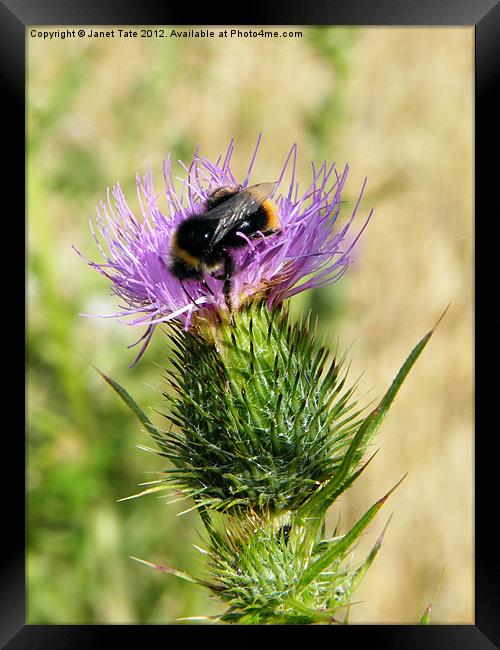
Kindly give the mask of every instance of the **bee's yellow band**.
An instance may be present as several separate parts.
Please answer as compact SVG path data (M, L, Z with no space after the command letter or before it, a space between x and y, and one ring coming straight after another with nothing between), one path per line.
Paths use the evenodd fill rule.
M183 249L179 247L177 242L177 238L175 235L172 240L172 249L174 252L176 257L180 258L186 265L195 268L201 266L200 262L197 258L193 256Z
M268 221L267 225L269 230L277 230L280 228L280 224L276 209L273 203L267 199L263 201L262 206L266 214Z

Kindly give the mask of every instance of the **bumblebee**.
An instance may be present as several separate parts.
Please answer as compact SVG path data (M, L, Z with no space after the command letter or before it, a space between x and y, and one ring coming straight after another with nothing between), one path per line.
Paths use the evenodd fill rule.
M224 281L223 292L227 307L231 311L231 279L236 266L229 250L246 246L246 240L237 233L242 233L248 240L261 235L267 236L278 230L280 226L276 208L269 197L276 183L262 183L244 189L233 187L223 187L216 190L206 200L202 213L188 217L179 224L172 236L169 269L180 281L194 279L202 281L206 289L210 290L204 279L204 274L208 273L217 279Z

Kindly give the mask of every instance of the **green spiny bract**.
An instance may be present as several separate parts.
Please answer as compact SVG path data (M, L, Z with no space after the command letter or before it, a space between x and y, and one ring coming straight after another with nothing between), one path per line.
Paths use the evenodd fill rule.
M383 532L363 563L354 568L349 563L353 543L385 502L387 495L369 509L347 534L339 535L337 528L329 540L314 531L292 512L276 515L249 513L236 517L226 516L223 532L216 532L210 523L206 526L210 536L208 550L211 588L229 607L223 614L214 618L227 622L262 624L298 624L339 622L336 612L349 606L353 593L380 549Z
M166 480L187 497L193 497L197 505L225 511L246 509L276 511L297 509L323 483L331 479L343 459L345 451L361 422L355 401L350 400L354 388L347 388L343 359L327 362L328 352L322 347L316 350L314 339L303 324L290 324L287 310L270 310L263 304L253 304L234 315L232 322L221 323L215 329L201 323L196 331L185 332L181 327L171 327L170 337L174 345L173 369L167 375L173 391L165 394L170 406L168 418L178 431L165 432L155 437L162 454L174 461L177 468L169 471ZM364 447L355 456L353 466L360 460Z

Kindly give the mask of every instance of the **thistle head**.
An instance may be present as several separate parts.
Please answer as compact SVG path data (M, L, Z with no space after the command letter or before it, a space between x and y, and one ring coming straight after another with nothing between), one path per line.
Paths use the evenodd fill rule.
M147 329L137 343L142 342L139 358L158 324L174 320L188 329L202 319L222 320L227 318L228 301L225 296L224 279L220 273L205 273L183 280L173 271L172 249L179 226L188 218L204 214L219 191L244 191L251 185L267 179L251 179L260 141L260 135L244 178L236 178L230 166L235 144L231 141L226 153L214 162L200 155L197 148L190 164L181 163L185 173L178 188L174 182L171 158L167 158L163 166L164 192L168 213L164 215L159 206L159 194L155 193L151 170L143 178L137 177L137 192L142 218L137 218L129 207L119 183L108 193L106 203L101 202L91 229L104 262L86 261L110 281L114 292L121 300L122 312L106 316L129 316L129 325L146 325ZM312 164L312 179L302 191L296 181L297 146L293 144L267 198L271 202L279 225L269 237L259 232L252 239L237 229L235 235L243 243L229 249L233 270L231 276L230 303L236 311L249 302L264 299L268 307L281 305L284 300L306 289L325 286L339 280L352 261L351 251L371 215L348 244L347 238L364 189L364 184L354 210L341 229L336 226L341 207L341 197L348 173L348 165L340 173L334 164L323 163L317 168ZM290 175L289 184L283 183L287 171Z

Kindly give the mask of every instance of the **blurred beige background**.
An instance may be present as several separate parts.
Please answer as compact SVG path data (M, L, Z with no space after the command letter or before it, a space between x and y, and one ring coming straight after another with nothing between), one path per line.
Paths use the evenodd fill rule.
M447 305L451 307L406 382L374 442L380 453L330 516L333 525L340 510L345 527L408 472L408 476L364 535L353 560L360 562L393 511L382 549L356 594L351 623L416 623L441 583L432 611L434 623L473 623L473 317L472 312L473 184L473 30L469 28L295 28L303 31L303 38L222 40L172 39L43 40L28 37L29 405L30 418L28 557L29 623L172 622L176 617L219 612L220 608L197 588L131 562L129 554L195 572L202 567L192 543L198 543L196 515L176 517L177 507L151 497L116 504L164 466L159 457L134 449L149 440L91 368L93 363L124 385L143 406L161 408L161 381L156 363L165 364L169 355L160 334L136 369L127 369L132 357L126 347L139 332L111 320L84 319L77 314L116 312L117 304L106 281L86 266L71 248L72 243L94 260L98 257L87 222L106 189L119 180L135 211L134 175L151 165L158 192L162 189L161 161L169 153L188 162L198 142L204 155L217 157L235 137L234 171L244 173L259 131L264 135L253 175L256 182L275 177L293 141L299 142L299 181L307 186L311 160L348 162L351 169L345 195L350 210L365 176L369 178L357 223L374 207L374 216L359 244L356 263L336 286L295 298L294 313L310 308L318 314L329 345L350 346L351 379L363 373L358 394L368 400L381 396L415 343L432 327Z

